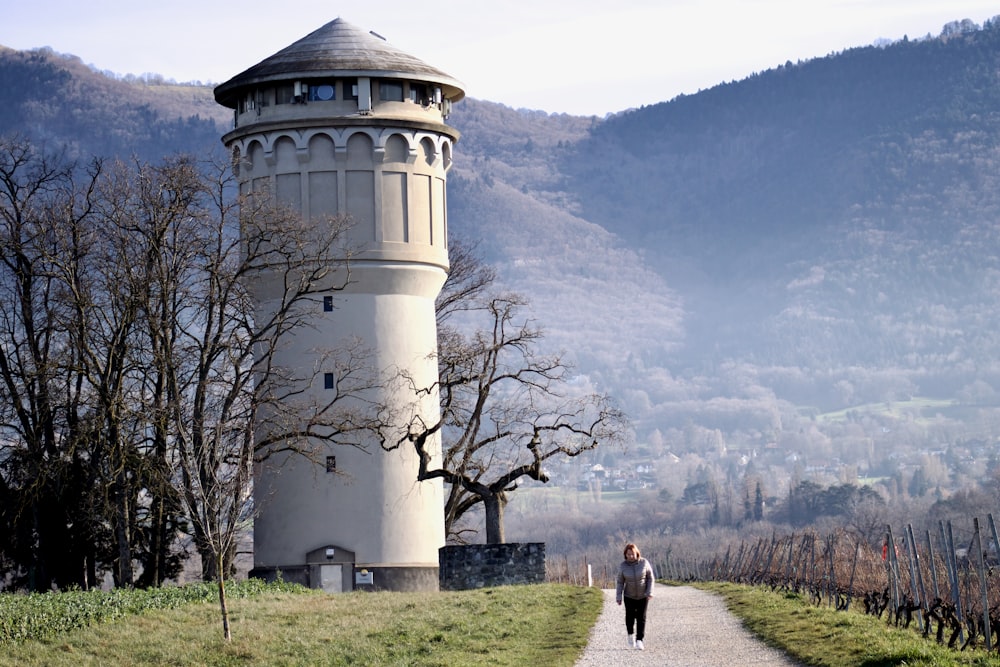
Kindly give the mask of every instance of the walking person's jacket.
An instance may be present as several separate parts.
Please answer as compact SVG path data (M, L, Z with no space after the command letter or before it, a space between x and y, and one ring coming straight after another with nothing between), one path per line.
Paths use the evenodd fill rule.
M617 578L616 601L620 604L624 596L633 599L641 599L651 596L653 591L654 577L652 567L645 558L641 558L632 563L622 560Z

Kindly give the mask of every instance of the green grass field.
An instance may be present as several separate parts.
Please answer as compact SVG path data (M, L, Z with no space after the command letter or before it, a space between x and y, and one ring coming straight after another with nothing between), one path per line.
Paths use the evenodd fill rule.
M248 666L382 665L435 666L495 665L500 666L546 665L571 667L581 653L603 603L600 590L549 584L453 592L417 593L352 593L339 595L274 593L230 601L232 642L224 642L218 606L207 602L187 604L178 608L150 611L58 634L49 638L0 645L0 666L103 666L130 667L160 665Z
M543 584L457 592L320 594L313 592L267 592L231 601L233 642L224 642L217 604L205 600L165 609L153 609L32 640L0 643L0 666L118 666L185 665L234 666L392 665L458 667L485 665L508 666L572 667L582 652L603 604L600 590L553 584ZM799 595L774 592L764 588L712 583L699 586L722 596L735 614L764 641L784 651L803 664L825 667L921 667L1000 666L1000 655L979 649L960 652L921 637L915 630L890 627L886 621L854 611L840 612L810 604Z
M916 414L918 423L921 419L930 417L924 412L931 409L946 410L953 408L957 405L957 401L950 399L934 399L922 397L916 397L909 400L867 404L855 406L832 412L824 413L817 415L817 420L821 422L830 422L847 421L849 413L900 417L906 414Z
M915 630L890 627L884 615L881 619L855 611L836 611L831 608L813 606L799 595L774 592L765 588L712 583L699 586L722 595L731 611L743 620L744 624L767 643L781 649L803 664L821 667L888 667L892 666L923 667L1000 666L1000 655L979 650L957 651L924 638Z

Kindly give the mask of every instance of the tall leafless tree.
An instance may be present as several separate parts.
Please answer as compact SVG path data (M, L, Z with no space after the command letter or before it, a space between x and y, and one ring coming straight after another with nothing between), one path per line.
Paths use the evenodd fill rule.
M72 308L68 306L58 261L73 261L59 256L63 238L89 223L95 186L102 167L96 162L88 172L75 174L73 164L38 151L26 140L15 137L0 139L0 301L4 304L0 311L0 476L5 497L1 513L6 537L2 549L16 567L15 581L32 590L94 584L99 536L84 512L100 498L100 492L85 483L92 465L83 404L85 400L78 347L71 331Z
M516 295L491 292L494 274L491 268L481 265L473 250L463 246L451 259L460 258L458 274L454 270L439 299L438 383L431 387L409 386L418 395L438 391L441 404L441 420L427 424L419 415L410 421L406 435L394 441L383 439L384 447L414 446L420 458L418 481L440 478L449 486L444 510L446 533L454 541L465 541L468 536L459 527L459 519L481 504L485 513L486 543L505 542L503 516L509 495L522 477L548 482L544 463L555 457L575 457L602 444L611 445L624 441L628 421L608 396L573 392L569 367L559 355L543 355L536 352L543 334L519 313L525 302ZM442 457L438 459L429 443L438 435L442 441ZM478 319L487 326L477 329L469 325ZM391 416L382 422L389 426Z
M345 406L374 382L364 348L354 341L316 352L315 367L288 367L277 364L278 352L300 331L309 326L324 297L343 289L349 279L349 252L344 246L347 219L308 220L276 204L264 191L235 196L227 166L217 165L201 171L192 161L180 161L140 178L150 202L161 202L164 213L149 221L148 265L151 300L148 309L153 388L157 401L150 414L163 414L164 436L179 495L202 565L202 578L218 581L225 633L229 635L224 582L232 570L238 540L252 519L251 486L252 464L279 451L317 459L325 445L346 441L364 422ZM307 391L321 365L339 370L335 396L316 403ZM258 298L266 291L269 307L258 308ZM182 214L170 213L180 201Z
M319 458L331 444L356 444L355 431L369 427L357 400L376 380L363 343L348 340L314 352L314 366L279 365L281 348L313 322L313 313L350 281L349 249L342 247L347 219L308 220L276 204L266 192L238 193L227 165L203 165L183 156L152 165L139 162L95 163L88 171L38 153L27 141L3 140L0 146L0 288L6 307L0 310L0 523L0 562L12 565L15 585L38 589L93 586L109 568L117 585L157 585L176 573L184 553L177 540L186 531L201 558L203 579L218 581L226 631L225 579L232 571L237 539L252 518L251 473L254 462L277 452ZM324 392L320 403L307 391L320 367L337 373L336 392ZM255 308L266 293L268 307Z

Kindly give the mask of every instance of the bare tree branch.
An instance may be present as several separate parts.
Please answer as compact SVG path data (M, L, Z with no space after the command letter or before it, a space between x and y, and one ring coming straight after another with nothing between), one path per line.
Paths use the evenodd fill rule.
M463 275L458 278L462 284L450 289L438 306L448 309L439 323L458 313L483 317L487 325L464 334L457 326L443 325L439 331L438 380L432 387L418 386L410 376L404 376L416 397L436 393L440 396L441 420L428 424L419 416L410 418L405 434L392 439L389 435L398 416L383 414L380 431L383 447L390 449L411 445L419 456L418 480L440 479L450 485L445 508L446 529L451 539L466 539L456 525L461 516L481 504L485 507L487 543L504 542L503 513L509 493L517 489L517 481L525 477L546 483L545 461L557 456L574 457L599 445L622 442L627 420L606 395L566 395L570 369L559 356L539 355L536 350L543 334L519 314L525 302L518 295L486 292L486 284L466 277L492 275L492 271L475 267L474 256L462 255ZM439 435L443 442L440 460L431 445Z

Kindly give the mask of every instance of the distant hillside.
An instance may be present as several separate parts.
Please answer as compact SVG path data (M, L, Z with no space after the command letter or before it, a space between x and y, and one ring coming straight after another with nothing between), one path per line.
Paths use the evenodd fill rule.
M19 52L0 46L0 85L4 91L4 104L0 106L0 133L20 132L54 147L65 147L73 157L134 155L150 161L178 152L202 153L207 150L222 150L220 136L231 123L231 112L215 103L210 87L168 84L158 81L118 80L88 68L78 57L58 54L48 49Z
M948 25L941 38L854 49L829 57L784 66L744 80L608 119L566 153L559 165L567 190L592 221L640 247L656 251L663 276L686 296L695 315L685 356L708 361L723 356L814 372L817 367L836 373L855 367L898 371L908 377L896 390L950 395L973 368L989 374L1000 349L996 329L997 212L1000 208L998 141L1000 137L1000 22L978 30L969 23Z
M462 132L448 184L451 233L478 241L506 284L529 297L550 345L576 359L582 382L615 394L634 419L639 443L658 443L677 451L757 447L772 443L850 461L860 441L871 442L874 427L811 420L818 413L922 395L954 400L955 408L924 415L939 427L890 428L884 451L939 440L988 436L1000 397L1000 122L1000 25L949 24L938 38L868 47L784 66L698 93L600 120L522 110L466 98L448 121ZM0 82L9 93L0 112L1 131L24 131L82 155L136 153L151 160L174 151L220 151L219 136L230 127L229 111L215 105L209 88L115 80L51 51L19 52L0 50Z
M471 167L480 179L471 201L502 186L599 226L618 247L631 248L639 259L614 266L616 275L643 265L665 281L635 295L611 287L611 302L623 293L651 304L667 288L682 310L664 320L634 319L614 303L583 308L593 321L587 333L596 338L607 320L632 326L666 344L625 346L633 363L603 368L605 382L642 393L654 421L676 421L679 403L684 418L725 426L741 420L706 416L707 403L779 424L791 416L781 404L815 404L819 409L904 398L915 393L950 397L977 381L998 387L997 232L1000 111L1000 27L992 22L982 29L964 22L948 25L940 38L857 49L764 72L744 80L618 115L583 129L583 119L536 118L537 133L519 133L500 143L525 149L497 166L501 147L486 145ZM550 246L519 245L517 280L528 285L550 280L548 259L536 273L524 270L530 256L550 257ZM545 322L569 320L584 307L568 290L546 301ZM472 223L485 238L512 234L503 221L515 212L490 207ZM545 239L562 239L571 255L577 246L536 212L520 229Z

